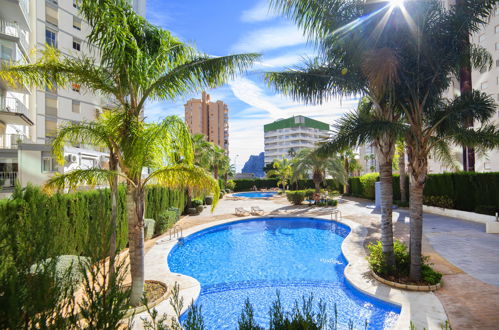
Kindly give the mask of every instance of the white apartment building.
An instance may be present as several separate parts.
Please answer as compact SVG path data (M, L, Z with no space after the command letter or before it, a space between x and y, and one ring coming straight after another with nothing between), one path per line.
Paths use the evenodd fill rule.
M66 163L63 167L57 165L50 152L50 142L60 126L68 122L94 121L106 100L85 90L82 86L73 83L70 89L56 88L50 89L31 89L24 86L12 87L0 80L0 182L4 192L8 192L17 180L24 186L29 183L42 184L55 172L62 172L76 168L85 168L97 166L106 166L107 160L106 153L101 152L90 146L76 146L65 148ZM66 56L76 56L82 53L93 56L98 53L85 41L90 27L79 17L77 0L0 0L0 57L1 61L24 63L32 61L36 55L32 50L41 49L47 44L57 48ZM134 0L132 4L140 14L145 14L145 0Z
M296 116L290 118L278 120L264 126L265 160L265 165L272 163L275 160L281 160L285 158L290 158L290 152L298 152L303 149L316 147L318 142L325 140L330 136L330 125L304 116Z

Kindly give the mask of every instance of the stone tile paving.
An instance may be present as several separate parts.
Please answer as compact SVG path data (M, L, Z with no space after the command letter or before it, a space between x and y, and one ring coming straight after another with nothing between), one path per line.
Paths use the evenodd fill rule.
M485 233L485 225L431 214L425 214L423 250L424 254L430 256L435 268L444 274L444 287L436 293L444 305L453 329L499 329L499 235ZM222 200L212 214L207 208L198 216L183 218L180 223L183 228L218 220L233 218L235 207L243 207L250 211L251 206L260 206L267 214L278 215L310 216L331 214L331 209L318 208L305 206L290 206L285 198L274 200ZM349 198L340 203L339 208L345 218L359 223L368 228L366 242L379 240L380 215L379 211L367 208L372 203L361 199ZM407 242L409 238L408 209L396 209L394 213L394 232L396 238Z

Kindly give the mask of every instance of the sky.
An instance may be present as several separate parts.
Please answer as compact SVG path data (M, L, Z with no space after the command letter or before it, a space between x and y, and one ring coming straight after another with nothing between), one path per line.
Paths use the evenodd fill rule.
M216 89L207 90L213 101L222 100L229 106L229 149L231 161L239 171L251 155L256 155L264 151L263 125L279 119L299 115L307 116L331 124L344 113L355 108L359 100L353 99L335 99L321 105L306 105L276 93L263 81L264 73L299 67L303 60L314 56L314 47L309 44L301 31L291 22L270 11L267 0L147 0L147 19L152 23L168 30L185 42L197 47L202 52L216 56L250 52L262 53L261 59L245 74ZM148 121L159 121L170 114L184 118L184 104L191 98L200 98L200 94L185 95L178 100L165 102L152 102L146 105L146 116Z

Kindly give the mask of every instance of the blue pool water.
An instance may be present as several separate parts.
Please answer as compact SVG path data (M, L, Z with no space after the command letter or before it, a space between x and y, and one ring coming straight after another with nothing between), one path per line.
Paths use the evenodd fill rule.
M348 227L340 223L308 218L265 218L235 222L210 228L187 237L173 248L168 257L168 263L171 271L188 275L197 279L201 284L201 294L195 304L201 305L206 329L235 329L246 297L249 298L255 310L255 317L261 326L268 326L268 312L278 289L284 309L290 310L296 299L301 300L302 296L313 294L315 305L321 300L326 303L329 318L334 315L334 307L336 303L339 316L340 329L347 327L351 319L356 329L363 329L367 320L370 329L385 329L394 325L400 312L400 307L387 303L364 294L353 288L344 277L344 270L347 263L341 251L341 244L350 231Z
M278 193L276 192L246 192L242 193L237 193L232 195L236 197L255 198L267 198L275 196Z

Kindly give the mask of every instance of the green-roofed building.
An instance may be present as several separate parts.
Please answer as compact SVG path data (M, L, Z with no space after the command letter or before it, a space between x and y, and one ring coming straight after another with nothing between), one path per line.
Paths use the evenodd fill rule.
M318 142L328 138L330 134L330 125L326 123L303 116L296 116L286 119L281 119L269 124L264 125L265 155L265 164L272 163L275 159L292 158L292 154L306 148L315 148Z

